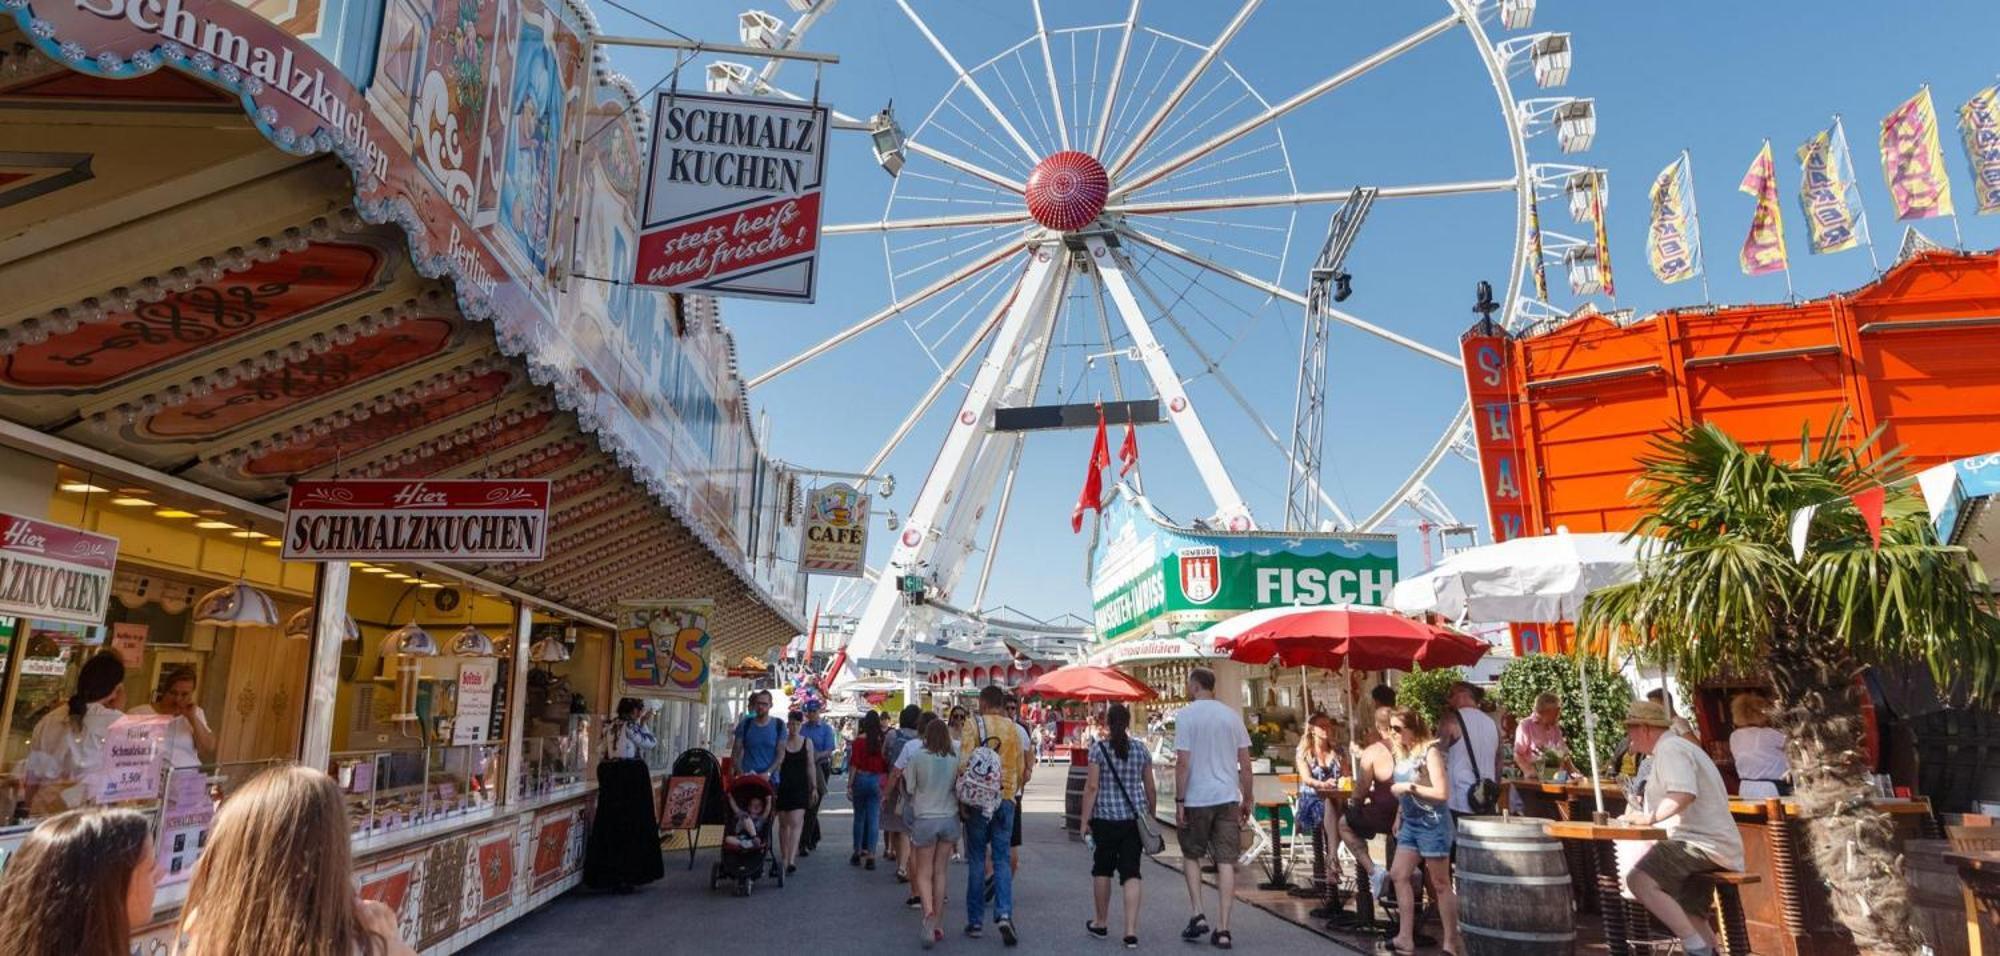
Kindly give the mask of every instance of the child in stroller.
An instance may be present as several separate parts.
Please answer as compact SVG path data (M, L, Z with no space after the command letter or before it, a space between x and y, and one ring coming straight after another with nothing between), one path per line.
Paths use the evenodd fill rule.
M755 775L740 775L732 780L726 792L732 810L732 821L724 834L721 853L711 872L711 890L726 879L735 881L737 896L748 896L767 866L781 888L784 884L783 872L777 863L771 831L774 790L766 777Z

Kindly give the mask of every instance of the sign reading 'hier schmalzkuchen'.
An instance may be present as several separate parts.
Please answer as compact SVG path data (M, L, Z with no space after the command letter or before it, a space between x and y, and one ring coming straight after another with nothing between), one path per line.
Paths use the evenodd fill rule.
M301 481L291 487L281 554L288 560L364 559L373 560L534 561L545 557L550 484L547 480L357 480Z

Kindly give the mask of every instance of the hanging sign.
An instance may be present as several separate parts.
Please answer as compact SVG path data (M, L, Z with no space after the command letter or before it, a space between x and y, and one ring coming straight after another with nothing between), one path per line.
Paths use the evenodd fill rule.
M641 215L633 284L677 291L812 303L815 298L828 107L768 99L670 91L657 94L651 128L653 139Z
M709 625L715 602L707 600L625 602L619 605L617 617L619 694L625 696L684 699L703 702L707 700Z
M0 615L92 625L102 624L107 611L113 571L119 544L116 538L15 515L0 513Z
M156 798L160 795L170 726L176 718L164 715L126 715L118 718L108 727L102 748L103 760L102 775L95 796L96 802L105 803Z
M463 661L459 667L457 690L457 715L453 723L452 740L453 745L485 743L492 720L495 701L496 662L492 660Z
M870 504L871 498L846 483L835 483L815 489L808 496L805 532L802 538L800 568L804 572L829 576L861 577L864 569Z
M387 560L537 561L545 557L550 481L537 480L360 480L298 481L290 490L282 552L284 560Z

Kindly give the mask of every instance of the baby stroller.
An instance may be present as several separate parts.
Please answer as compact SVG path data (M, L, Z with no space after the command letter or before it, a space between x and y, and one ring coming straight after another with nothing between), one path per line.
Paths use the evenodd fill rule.
M768 869L781 888L784 884L783 869L779 866L771 831L774 813L775 791L767 778L755 775L739 775L732 780L727 791L732 807L731 818L724 835L724 843L718 860L713 864L711 872L711 891L727 880L734 880L737 896L749 896L758 878ZM747 845L735 846L732 839L740 835L734 810L748 810L751 800L763 800L766 815L757 823L755 837Z

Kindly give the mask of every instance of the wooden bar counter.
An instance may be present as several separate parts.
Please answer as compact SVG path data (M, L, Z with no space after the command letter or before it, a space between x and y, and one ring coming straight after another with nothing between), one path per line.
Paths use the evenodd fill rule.
M1745 871L1761 879L1740 889L1752 951L1760 956L1852 956L1858 952L1848 934L1835 918L1825 886L1811 858L1805 828L1806 822L1789 803L1774 799L1763 801L1732 800L1730 807L1744 845ZM1923 800L1873 800L1874 805L1892 816L1898 842L1926 837L1931 826L1929 803Z
M1519 798L1518 812L1525 816L1561 822L1592 820L1596 804L1594 791L1587 782L1558 783L1545 781L1518 779L1502 781L1502 786ZM1567 866L1572 877L1574 897L1583 913L1597 912L1599 894L1593 874L1596 864L1591 845L1582 839L1563 838ZM1625 811L1625 799L1617 784L1605 783L1602 787L1604 806L1609 818L1614 818ZM1503 794L1502 807L1513 806L1513 799Z
M2000 850L1946 853L1945 859L1957 867L1965 895L1968 951L1974 953L1988 953L1990 947L2000 946Z

